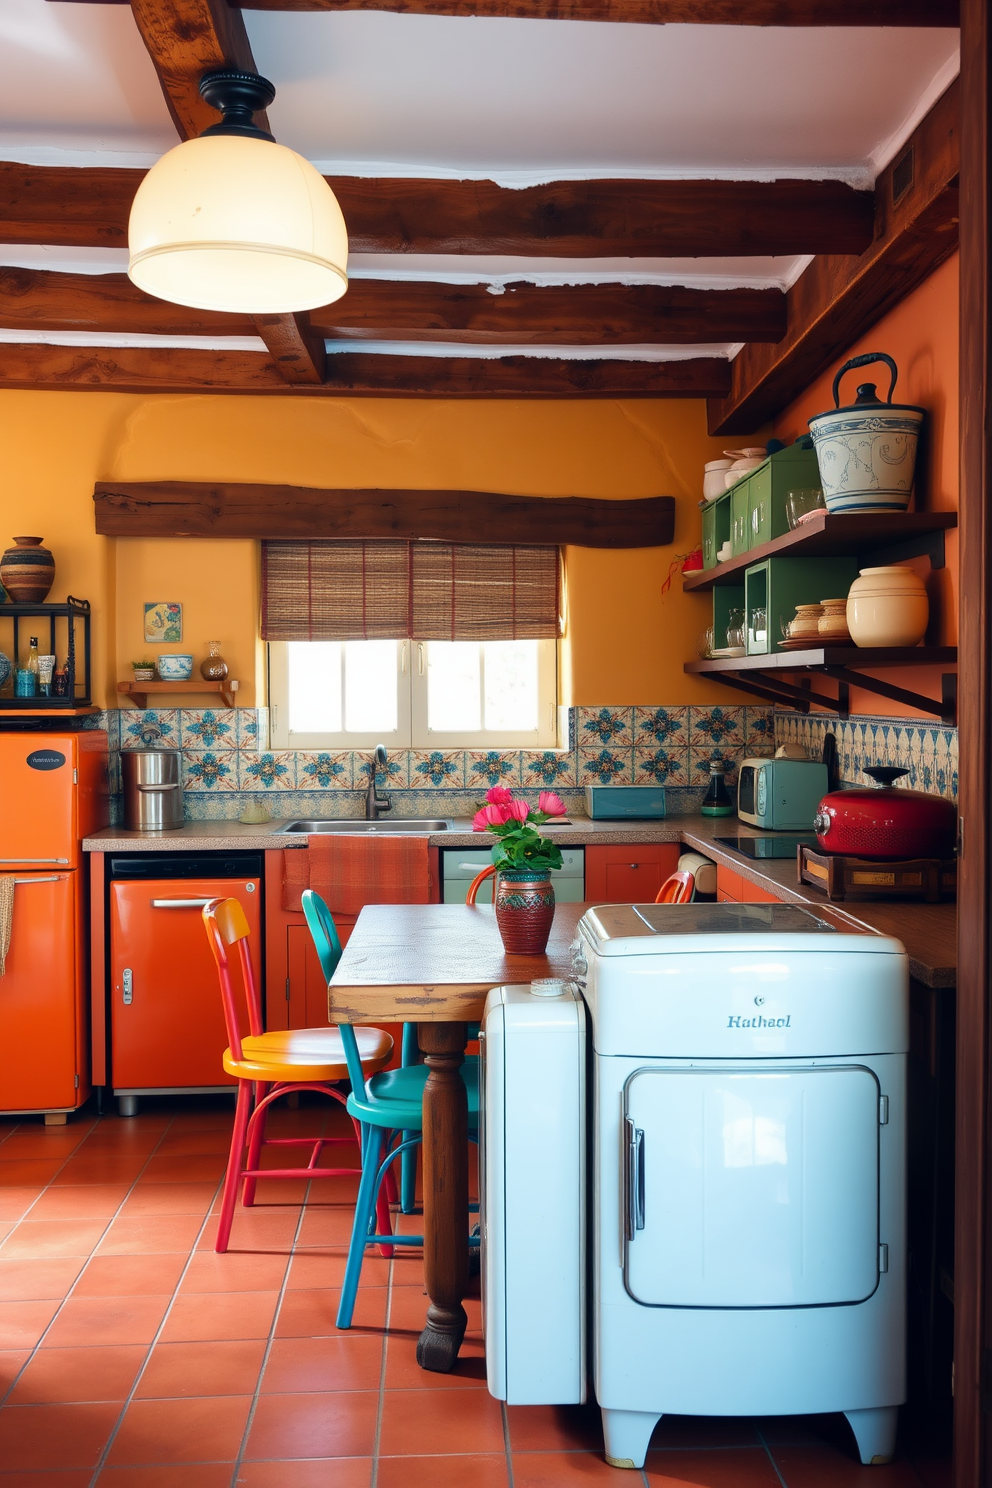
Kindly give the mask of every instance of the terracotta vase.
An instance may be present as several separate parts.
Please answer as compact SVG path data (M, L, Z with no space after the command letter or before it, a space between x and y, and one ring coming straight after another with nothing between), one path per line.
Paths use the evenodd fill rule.
M495 914L504 947L508 954L541 955L546 949L554 916L555 896L549 873L501 871L498 875L495 899Z
M851 639L847 621L847 598L821 600L822 612L818 622L818 634L828 644L849 643Z
M5 550L0 561L0 581L12 603L41 604L51 589L55 576L55 563L52 553L42 545L41 537L14 537L14 546Z

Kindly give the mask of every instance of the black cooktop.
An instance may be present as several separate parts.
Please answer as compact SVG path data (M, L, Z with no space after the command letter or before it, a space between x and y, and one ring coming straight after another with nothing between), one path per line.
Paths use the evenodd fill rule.
M779 832L772 835L715 837L715 842L753 859L790 859L795 858L797 848L801 845L815 847L819 844L815 834L794 832Z

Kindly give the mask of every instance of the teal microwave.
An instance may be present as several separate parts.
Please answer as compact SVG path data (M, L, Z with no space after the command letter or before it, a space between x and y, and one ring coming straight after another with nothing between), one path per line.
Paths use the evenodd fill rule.
M738 818L752 826L775 830L813 831L813 823L820 801L828 789L827 766L820 762L782 758L752 758L744 760L740 767L738 783Z

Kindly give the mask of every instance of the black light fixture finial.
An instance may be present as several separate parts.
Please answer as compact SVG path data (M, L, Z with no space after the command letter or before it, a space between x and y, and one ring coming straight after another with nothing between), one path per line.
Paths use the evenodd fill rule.
M224 114L222 120L206 129L201 137L221 135L234 135L273 141L275 137L255 125L253 117L255 113L265 109L272 103L276 91L273 84L259 75L234 69L225 68L209 71L202 76L199 85L200 96L211 106Z

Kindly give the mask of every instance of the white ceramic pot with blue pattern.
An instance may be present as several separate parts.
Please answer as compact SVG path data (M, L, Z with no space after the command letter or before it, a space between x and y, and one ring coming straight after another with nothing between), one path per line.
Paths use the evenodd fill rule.
M834 409L808 420L816 452L827 511L833 514L872 511L906 511L912 491L919 434L926 411L921 406L893 404L892 398L898 374L896 364L889 355L868 353L848 360L839 370L833 382ZM855 404L839 407L839 384L846 371L880 361L889 368L891 378L888 399L883 403L877 396L875 383L858 385Z

